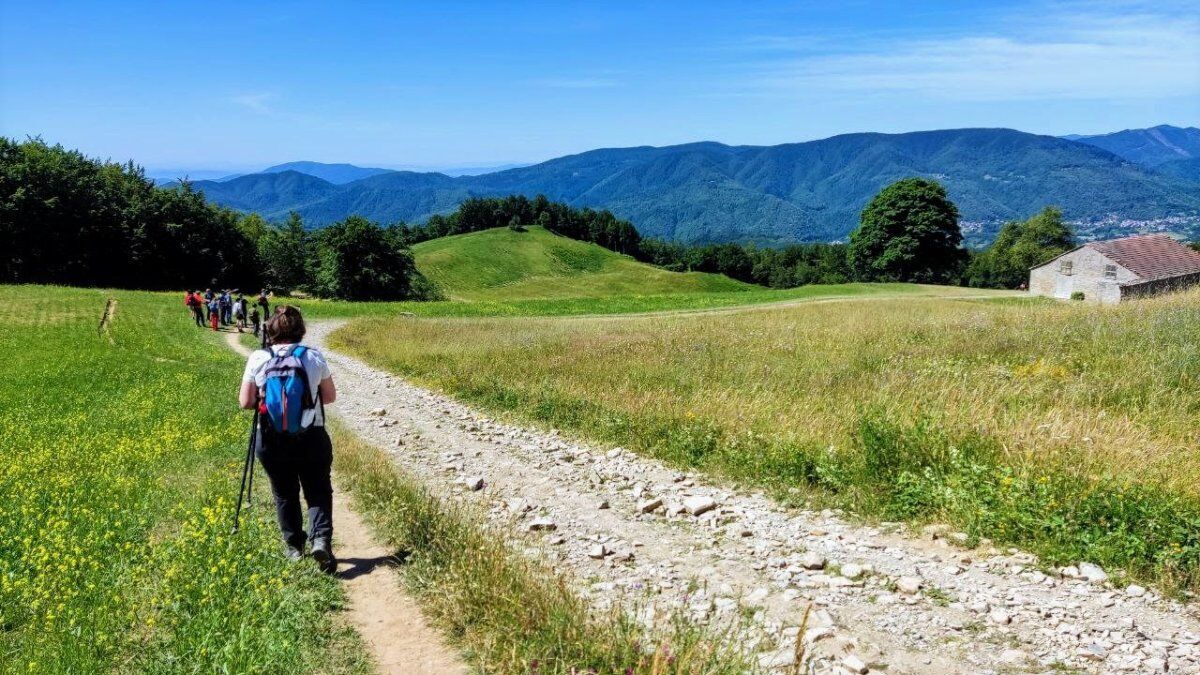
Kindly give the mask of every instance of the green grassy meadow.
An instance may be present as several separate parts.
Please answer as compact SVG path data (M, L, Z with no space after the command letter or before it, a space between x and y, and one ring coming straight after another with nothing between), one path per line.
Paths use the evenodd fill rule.
M334 336L336 346L393 371L485 407L642 451L675 463L770 488L789 501L813 500L891 519L950 521L975 536L1028 547L1049 562L1094 561L1176 588L1200 588L1200 458L1195 451L1195 420L1200 408L1200 291L1112 307L1021 300L861 297L851 302L809 302L712 313L563 319L367 320L353 322Z
M288 567L282 559L265 481L236 536L229 534L249 421L235 406L242 361L208 333L191 326L179 301L162 294L4 285L0 289L0 342L7 364L0 392L5 402L0 417L0 626L0 671L17 673L178 672L369 672L365 654L352 631L341 624L335 611L344 601L336 581L319 573L311 563ZM109 297L117 299L114 317L106 331L96 330Z
M1011 297L1011 292L903 283L853 283L773 289L747 284L714 274L671 272L650 266L593 244L562 237L535 226L521 232L501 228L425 241L413 247L417 267L441 289L447 300L428 302L349 302L300 297L274 300L296 305L311 318L395 317L400 315L432 318L574 316L711 310L749 305L902 296L954 297L969 296Z
M496 300L419 302L351 302L304 298L277 297L274 302L297 305L308 317L318 319L340 319L370 317L393 318L401 315L428 318L461 318L586 316L652 313L681 313L777 303L799 303L813 301L836 301L877 297L994 297L998 299L1013 297L1010 292L902 283L849 283L845 284L807 286L790 289L757 288L734 292L705 292L658 295L617 295L602 297L573 296L538 298L512 301Z

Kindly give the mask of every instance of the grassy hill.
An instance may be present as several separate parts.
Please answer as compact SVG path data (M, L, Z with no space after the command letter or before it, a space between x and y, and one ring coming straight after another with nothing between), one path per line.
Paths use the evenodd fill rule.
M437 284L449 299L475 301L544 298L591 298L747 291L758 288L720 275L695 272L684 273L668 271L644 264L596 245L560 236L539 227L530 227L524 233L502 228L430 240L416 245L413 250L419 270Z

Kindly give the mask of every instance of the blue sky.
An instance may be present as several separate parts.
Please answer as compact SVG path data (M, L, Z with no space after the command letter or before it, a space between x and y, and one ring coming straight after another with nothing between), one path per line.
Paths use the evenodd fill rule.
M1200 125L1200 0L1151 2L702 2L246 2L0 2L0 135L34 135L100 156L162 168L245 170L297 159L394 167L449 167L536 161L593 148L713 140L734 144L777 144L858 131L893 132L950 127L1001 126L1048 134L1097 133L1161 123Z

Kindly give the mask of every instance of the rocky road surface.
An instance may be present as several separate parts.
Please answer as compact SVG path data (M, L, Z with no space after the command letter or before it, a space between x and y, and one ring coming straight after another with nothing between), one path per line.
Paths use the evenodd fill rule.
M736 490L701 475L684 473L623 449L585 444L548 431L502 423L445 397L326 348L340 393L335 412L363 437L388 449L397 463L439 493L475 504L528 555L543 556L578 580L580 590L599 608L619 602L639 605L646 621L679 610L719 628L743 621L739 640L751 647L764 670L792 670L798 640L804 654L803 671L823 673L995 673L1076 670L1086 672L1200 672L1200 622L1195 605L1185 605L1138 586L1114 586L1103 569L1087 564L1047 572L1033 556L1013 549L963 548L965 536L936 526L909 533L900 525L861 526L835 512L785 509L761 494ZM310 325L310 340L320 346L336 323Z

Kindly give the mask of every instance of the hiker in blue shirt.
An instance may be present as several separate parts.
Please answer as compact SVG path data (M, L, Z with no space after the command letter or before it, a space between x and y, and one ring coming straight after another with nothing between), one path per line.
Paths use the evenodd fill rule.
M211 323L213 302L216 296L210 288L205 289L203 297L204 299L204 305L206 313L205 318L205 323Z
M253 352L248 358L239 395L239 403L243 409L259 409L260 426L257 435L256 454L267 475L273 490L278 522L285 545L285 555L292 561L303 559L306 542L311 544L312 557L324 572L333 573L338 565L332 549L333 526L331 473L333 444L325 428L324 404L335 402L337 393L329 368L321 352L300 343L305 335L305 324L297 307L278 306L264 327L270 347ZM304 532L300 497L302 492L308 507L309 530Z

